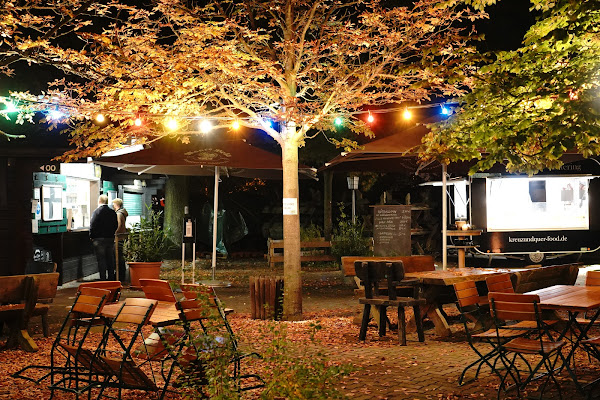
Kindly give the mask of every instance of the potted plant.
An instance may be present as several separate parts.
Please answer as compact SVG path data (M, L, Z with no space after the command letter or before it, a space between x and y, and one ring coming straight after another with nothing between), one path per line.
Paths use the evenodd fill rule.
M153 210L149 210L148 217L142 216L139 223L133 224L129 231L129 235L123 246L124 256L130 271L131 286L135 288L140 288L139 279L159 279L160 275L160 268L164 257L174 248L174 244L172 240L172 234L170 230L162 228L160 222L162 212L157 212Z

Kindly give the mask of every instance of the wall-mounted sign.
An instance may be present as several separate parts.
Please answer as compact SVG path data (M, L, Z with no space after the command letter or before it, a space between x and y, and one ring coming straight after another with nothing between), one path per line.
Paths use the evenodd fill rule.
M42 221L59 221L63 219L62 191L64 187L61 185L42 185L41 191L42 211Z
M298 207L297 198L283 198L283 215L297 215L298 213Z

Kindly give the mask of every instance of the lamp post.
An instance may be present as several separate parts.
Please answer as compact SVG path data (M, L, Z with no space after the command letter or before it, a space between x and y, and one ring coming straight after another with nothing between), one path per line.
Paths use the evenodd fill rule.
M359 180L359 176L353 175L347 177L348 188L353 191L352 192L352 223L354 224L356 223L356 219L355 208L356 207L355 192L358 188Z

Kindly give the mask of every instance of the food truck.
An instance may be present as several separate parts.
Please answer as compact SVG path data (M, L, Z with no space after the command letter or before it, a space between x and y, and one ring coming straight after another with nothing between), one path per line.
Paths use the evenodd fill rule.
M473 238L476 245L472 250L481 254L524 258L531 262L538 263L545 259L564 255L594 252L600 248L600 178L600 163L594 159L588 159L564 165L560 170L546 171L534 176L491 173L478 173L466 180L455 182L449 191L455 220L468 220L472 228L481 230L481 235Z

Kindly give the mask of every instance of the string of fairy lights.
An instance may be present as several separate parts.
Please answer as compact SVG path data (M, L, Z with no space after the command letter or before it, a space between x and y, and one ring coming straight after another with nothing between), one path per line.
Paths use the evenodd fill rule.
M161 120L164 127L170 131L177 131L180 127L180 122L184 120L191 121L198 121L198 129L204 134L214 129L214 122L218 122L220 126L228 126L234 130L238 130L244 125L255 125L256 119L249 117L211 116L156 114L145 112L116 112L111 111L110 115L124 117L121 119L130 119L134 127L143 127L146 121L155 120ZM87 110L77 110L75 106L61 106L54 104L24 99L15 100L5 96L0 96L0 104L5 107L0 109L0 116L10 119L11 114L18 113L42 113L48 122L59 122L69 115L60 109L74 110L73 115L86 115L100 125L110 121L104 112L94 112ZM439 114L443 116L449 116L458 103L452 102L441 102L385 108L361 110L330 115L336 128L342 127L347 119L352 118L362 119L369 124L375 124L378 114L400 113L404 120L412 120L414 109L435 108L439 109ZM274 119L263 118L258 125L273 127L275 123Z

